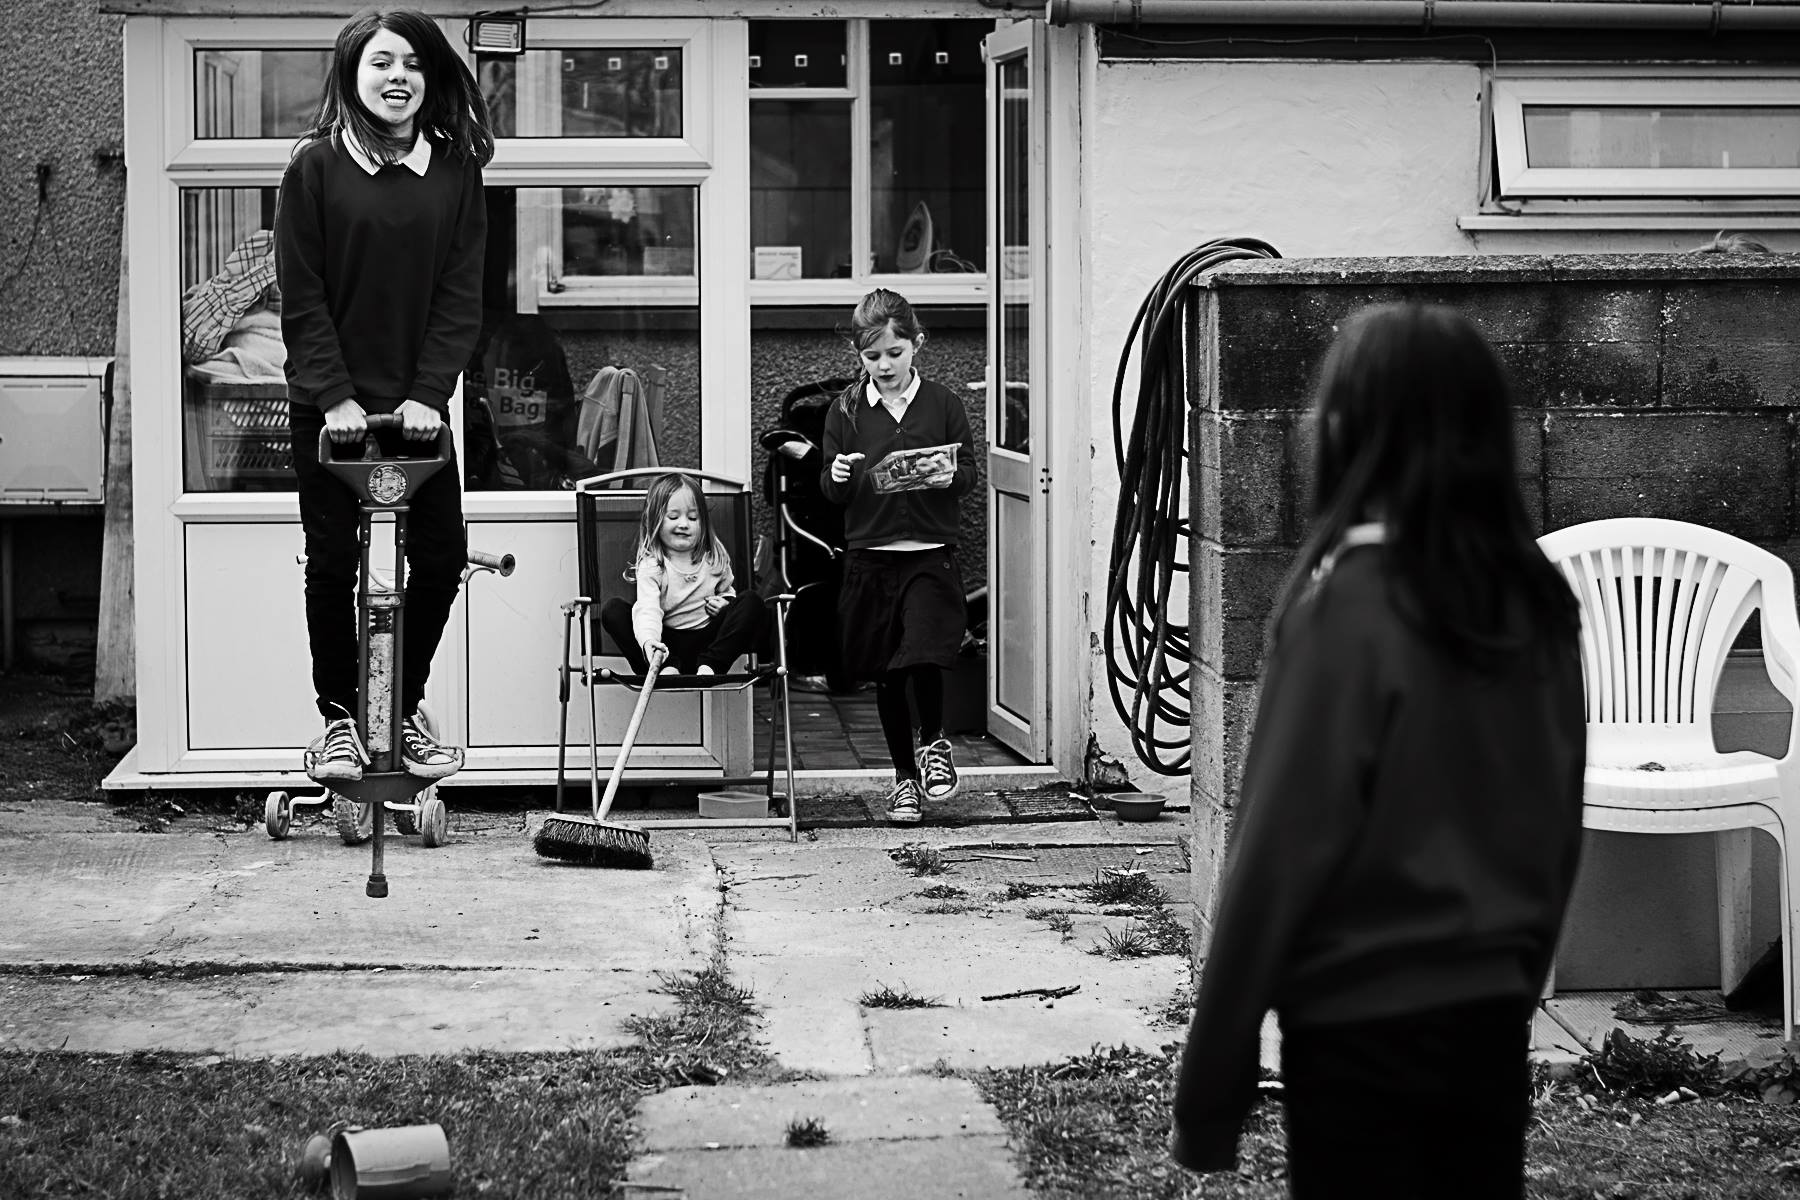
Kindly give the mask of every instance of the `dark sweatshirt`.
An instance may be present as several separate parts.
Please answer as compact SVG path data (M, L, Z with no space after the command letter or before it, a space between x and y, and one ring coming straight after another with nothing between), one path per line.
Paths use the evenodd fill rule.
M1261 1020L1274 1007L1285 1025L1313 1027L1402 1015L1480 999L1537 996L1548 972L1579 853L1586 732L1579 650L1573 633L1534 661L1485 676L1457 663L1403 621L1391 598L1385 550L1378 544L1350 548L1288 616L1269 658L1220 886L1213 934L1182 1062L1175 1102L1174 1157L1195 1170L1228 1169L1255 1089Z
M326 409L351 396L370 411L391 411L409 397L447 414L449 397L471 356L481 324L481 290L486 220L481 168L435 140L424 176L396 163L368 174L336 137L312 142L298 150L281 181L276 222L276 266L283 300L282 323L291 399Z
M846 506L845 538L850 549L876 547L905 539L956 546L960 539L960 498L975 488L978 478L971 426L961 399L944 386L921 378L917 392L898 424L884 405L866 400L867 385L858 385L854 428L835 399L827 413L823 433L823 467L820 480L821 491L832 503ZM959 444L956 472L949 487L885 493L876 492L868 472L891 452L949 444ZM854 464L849 479L841 485L831 479L830 466L838 454L860 452L866 456Z

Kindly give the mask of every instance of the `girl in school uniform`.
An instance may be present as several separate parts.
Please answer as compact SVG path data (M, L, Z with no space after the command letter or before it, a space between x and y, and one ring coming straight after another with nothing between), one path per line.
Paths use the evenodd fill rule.
M862 373L832 404L823 431L821 489L828 500L845 507L846 552L839 606L845 673L853 679L874 681L881 726L894 763L896 778L888 803L888 818L897 823L918 823L924 801L949 798L959 786L951 745L943 733L943 669L955 666L966 624L963 585L955 553L960 537L960 499L978 485L971 426L960 398L945 386L921 378L914 361L927 336L910 304L896 292L880 288L866 295L852 314L851 333ZM905 451L921 452L894 460L888 456Z
M1363 312L1348 323L1325 360L1316 401L1315 519L1272 618L1260 700L1175 1100L1173 1156L1193 1170L1231 1170L1241 1124L1256 1094L1260 1026L1269 1008L1279 1016L1290 1181L1294 1197L1507 1198L1522 1196L1530 1018L1548 973L1578 859L1586 736L1577 598L1537 546L1515 483L1511 403L1497 355L1471 323L1453 310L1400 303Z
M308 751L309 772L318 781L359 780L370 759L354 723L359 689L354 600L359 563L357 498L317 463L320 430L339 446L364 441L368 413L399 414L402 436L379 435L388 454L433 445L479 334L486 221L482 171L494 151L486 106L474 80L433 19L409 9L373 8L354 16L339 32L316 116L297 146L280 186L276 226L276 270L281 292L292 445L306 553L305 602L314 689L326 730ZM454 462L430 476L410 502L407 542L406 635L401 673L403 765L415 775L438 779L461 766L462 751L438 744L417 715L429 669L467 562L457 467Z

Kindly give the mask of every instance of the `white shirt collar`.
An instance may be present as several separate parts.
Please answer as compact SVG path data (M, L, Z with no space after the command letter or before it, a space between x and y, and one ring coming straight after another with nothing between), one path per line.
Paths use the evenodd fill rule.
M922 379L915 367L907 387L892 403L903 406L910 403L917 395ZM877 385L871 377L866 384L866 394L868 402L871 406L882 403L883 398Z
M399 162L420 177L425 177L431 160L430 139L422 133L415 137L412 149ZM349 127L345 125L340 132L346 149L355 162L367 173L373 175L377 173L381 165L365 150Z

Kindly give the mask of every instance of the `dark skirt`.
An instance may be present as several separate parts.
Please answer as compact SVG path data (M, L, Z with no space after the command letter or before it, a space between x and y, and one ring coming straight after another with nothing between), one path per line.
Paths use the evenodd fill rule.
M847 551L838 602L845 673L856 680L878 680L889 671L924 664L950 668L956 666L966 626L964 590L953 547L946 546L927 550L900 551L853 549Z

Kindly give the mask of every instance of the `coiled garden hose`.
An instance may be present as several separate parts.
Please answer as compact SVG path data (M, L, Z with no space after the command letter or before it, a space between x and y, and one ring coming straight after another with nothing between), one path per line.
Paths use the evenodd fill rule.
M1115 708L1129 728L1138 758L1159 775L1181 775L1189 772L1191 703L1190 674L1191 639L1185 611L1171 614L1169 600L1176 575L1189 576L1188 546L1192 530L1184 505L1187 447L1186 377L1181 336L1190 325L1195 298L1190 284L1201 273L1233 260L1282 257L1274 247L1255 238L1213 239L1185 254L1159 278L1137 311L1120 358L1113 393L1113 443L1120 484L1109 564L1105 632L1108 684ZM1138 383L1129 442L1121 435L1124 389L1134 342L1138 342Z

